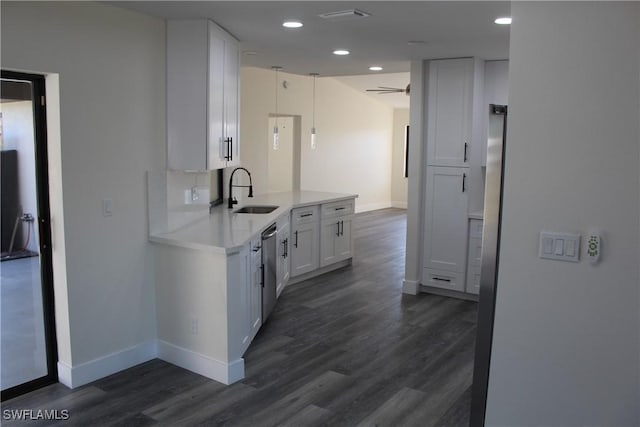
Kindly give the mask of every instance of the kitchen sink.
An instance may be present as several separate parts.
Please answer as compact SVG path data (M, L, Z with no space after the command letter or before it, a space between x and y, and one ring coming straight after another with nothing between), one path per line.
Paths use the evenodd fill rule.
M277 206L270 206L254 205L252 206L245 206L241 208L234 211L234 213L259 214L267 214L273 211L279 207Z

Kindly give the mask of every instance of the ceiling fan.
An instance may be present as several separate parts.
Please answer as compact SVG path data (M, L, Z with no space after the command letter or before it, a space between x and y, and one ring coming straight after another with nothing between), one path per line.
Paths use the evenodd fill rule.
M410 93L410 84L408 84L405 89L400 88L384 87L380 87L380 86L376 89L368 89L365 91L370 92L376 92L380 94L399 93L404 93L408 96Z

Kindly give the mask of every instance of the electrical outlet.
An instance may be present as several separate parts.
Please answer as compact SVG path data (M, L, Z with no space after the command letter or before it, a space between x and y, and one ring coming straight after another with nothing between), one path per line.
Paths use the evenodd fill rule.
M184 204L188 205L195 204L203 204L207 205L209 203L210 193L209 187L199 186L193 186L184 190Z
M196 317L191 317L191 332L193 335L197 335L198 333L199 323L199 319Z

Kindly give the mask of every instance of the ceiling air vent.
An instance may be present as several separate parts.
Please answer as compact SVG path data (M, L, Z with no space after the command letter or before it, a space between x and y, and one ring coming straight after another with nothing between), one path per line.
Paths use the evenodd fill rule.
M321 18L326 19L331 21L335 21L350 20L364 18L370 16L370 14L360 10L356 9L345 10L332 12L323 13L318 15Z

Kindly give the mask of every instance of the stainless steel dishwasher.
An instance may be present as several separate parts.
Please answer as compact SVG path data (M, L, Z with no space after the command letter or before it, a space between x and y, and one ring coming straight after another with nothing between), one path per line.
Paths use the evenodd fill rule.
M264 324L271 313L276 303L276 284L277 240L277 229L275 223L267 229L261 234L262 244L262 323Z

